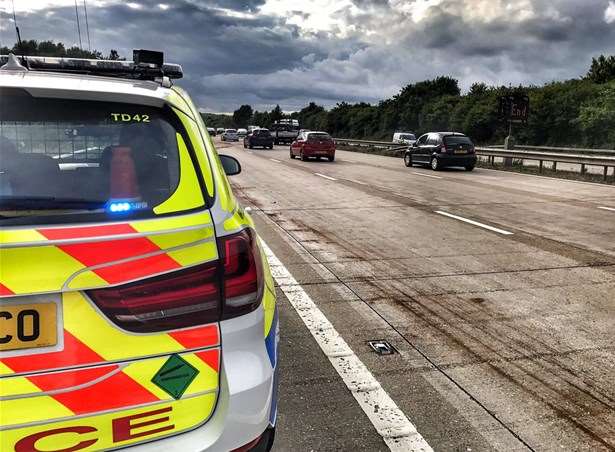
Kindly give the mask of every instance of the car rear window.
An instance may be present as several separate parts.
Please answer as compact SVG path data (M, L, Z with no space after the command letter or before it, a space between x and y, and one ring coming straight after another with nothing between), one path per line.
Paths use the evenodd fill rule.
M50 98L36 98L21 90L2 89L0 107L0 221L20 219L19 224L39 223L42 216L48 217L44 221L61 222L57 217L71 216L70 222L117 220L116 212L132 218L155 217L157 208L170 198L179 186L180 176L180 145L186 153L189 142L178 119L168 108L162 109L139 105ZM182 203L173 203L182 212ZM196 171L189 160L190 171ZM183 158L181 168L185 169Z
M227 128L226 133L236 133L238 132L234 129L228 129Z
M326 133L309 133L308 136L308 141L325 141L330 140L332 139L330 135Z
M410 134L402 134L401 136L400 134L400 139L415 140L416 140L416 137L414 135Z
M453 145L451 146L462 144L472 145L473 144L471 140L468 137L464 136L444 136L444 141L446 145Z

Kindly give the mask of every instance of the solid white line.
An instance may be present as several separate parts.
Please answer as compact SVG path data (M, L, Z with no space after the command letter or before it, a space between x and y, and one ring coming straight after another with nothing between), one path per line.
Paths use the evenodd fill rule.
M615 208L607 207L597 207L600 209L604 210L611 211L615 212Z
M443 179L443 177L431 175L421 173L417 172L411 172L412 174L424 177L432 178L437 179Z
M268 159L270 160L277 163L281 163L282 162L278 160L273 158Z
M323 178L333 181L337 181L338 180L332 177L330 177L320 173L313 173L316 175Z
M447 212L441 211L436 211L435 213L449 217L464 222L486 229L500 234L507 235L513 235L513 233L505 230L500 229L462 217L451 214Z
M261 240L262 246L272 268L272 273L277 283L339 375L379 434L392 452L433 452L433 450L366 367L360 360L309 296L267 245Z

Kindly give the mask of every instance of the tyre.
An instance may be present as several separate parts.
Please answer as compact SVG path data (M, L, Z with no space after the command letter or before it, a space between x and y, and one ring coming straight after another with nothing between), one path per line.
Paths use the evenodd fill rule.
M407 154L404 155L404 163L406 167L412 167L413 163L412 162L412 155L407 153Z
M465 167L466 171L473 171L475 167L474 165L469 165Z
M303 151L301 151L300 154L300 159L303 161L307 161L308 159L303 153Z
M252 143L249 143L249 149L253 149L253 147Z
M430 167L431 165L432 170L437 171L438 171L442 168L441 167L439 160L435 157L434 156L431 160Z
M289 153L290 154L290 158L293 159L295 159L295 155L293 153L291 149Z
M243 146L243 148L246 149L247 147L246 143L244 141Z
M335 160L335 156L329 156L328 159L329 162L333 162Z

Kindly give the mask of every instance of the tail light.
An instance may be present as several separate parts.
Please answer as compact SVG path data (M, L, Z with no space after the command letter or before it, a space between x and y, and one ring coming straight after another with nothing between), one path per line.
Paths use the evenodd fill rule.
M86 292L100 310L114 323L123 329L134 332L152 332L177 329L214 322L239 316L255 310L261 302L264 284L262 263L254 231L247 229L235 234L220 239L221 256L220 260L133 283L111 288L92 290Z
M224 294L224 303L222 315L222 319L233 318L255 310L260 303L262 297L264 285L262 262L259 251L255 232L251 229L245 229L239 233L221 239L221 245L223 268Z

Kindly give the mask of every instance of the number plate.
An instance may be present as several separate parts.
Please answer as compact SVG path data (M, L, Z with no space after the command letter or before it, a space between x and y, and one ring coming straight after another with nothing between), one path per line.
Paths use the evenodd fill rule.
M467 154L467 150L455 150L454 153L457 154Z
M5 305L0 307L0 351L14 350L36 348L53 346L57 344L57 315L55 303L42 303L38 304L26 304L10 306Z

